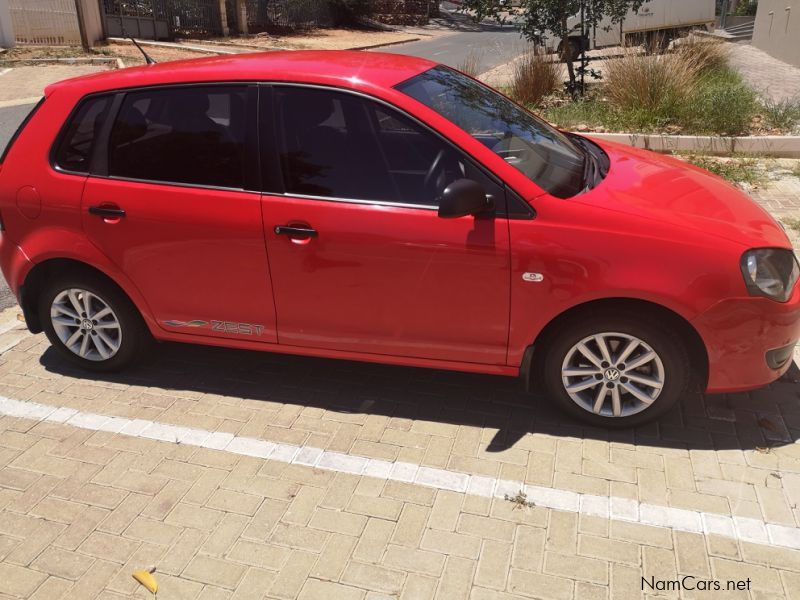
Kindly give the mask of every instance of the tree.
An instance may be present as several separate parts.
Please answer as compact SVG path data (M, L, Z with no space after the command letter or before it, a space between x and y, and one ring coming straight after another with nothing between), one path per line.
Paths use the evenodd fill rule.
M606 18L613 24L621 22L630 10L638 10L647 0L521 0L518 6L513 6L512 2L501 0L463 0L462 10L473 10L475 20L480 21L486 18L492 18L500 22L512 20L517 24L522 34L531 42L538 43L545 32L564 41L600 25L601 21ZM567 65L570 79L569 86L571 90L576 90L576 78L573 62L586 49L579 43L561 43L560 57ZM583 24L579 18L574 24L569 23L570 18L583 13Z

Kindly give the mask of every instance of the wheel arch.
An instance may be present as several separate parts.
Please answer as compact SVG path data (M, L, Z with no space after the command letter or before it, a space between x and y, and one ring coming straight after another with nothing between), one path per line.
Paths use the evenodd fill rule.
M84 274L100 278L112 285L132 303L148 327L152 331L150 320L135 296L106 272L94 266L76 259L68 258L50 258L34 265L28 272L20 289L20 304L29 330L33 333L38 333L44 330L38 314L37 304L44 285L50 277L67 273Z
M520 371L527 390L541 377L542 360L546 353L549 339L555 336L568 323L599 312L616 312L624 314L632 314L664 324L676 331L687 349L695 383L704 391L708 383L709 361L706 347L701 336L691 323L678 313L662 305L646 300L627 298L608 298L589 301L571 307L550 320L538 334L532 344L526 349Z

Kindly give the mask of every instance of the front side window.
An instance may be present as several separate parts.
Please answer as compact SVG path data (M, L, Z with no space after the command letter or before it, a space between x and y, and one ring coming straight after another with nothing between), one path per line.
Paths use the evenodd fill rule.
M327 198L362 200L430 207L437 207L442 190L455 180L466 177L478 179L477 169L446 143L401 113L376 102L352 94L311 88L275 86L275 100L278 149L286 193Z
M432 109L474 137L519 170L539 186L554 196L565 198L579 194L585 187L585 154L562 133L537 118L497 92L460 73L445 67L435 67L397 86L399 90Z
M55 157L55 165L60 169L76 173L89 173L91 158L97 137L110 108L112 97L107 95L85 99L77 110L67 126L61 139Z
M156 89L127 93L112 130L109 142L109 176L158 182L179 183L240 189L244 187L246 115L246 86L206 86Z

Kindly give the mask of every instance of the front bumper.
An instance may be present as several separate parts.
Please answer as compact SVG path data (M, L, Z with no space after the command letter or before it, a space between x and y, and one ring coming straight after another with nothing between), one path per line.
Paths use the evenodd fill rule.
M792 350L800 338L800 283L795 288L789 301L782 303L759 297L734 298L721 301L697 317L692 323L705 341L709 362L709 375L707 389L708 393L735 392L758 388L773 382L788 370L792 363Z

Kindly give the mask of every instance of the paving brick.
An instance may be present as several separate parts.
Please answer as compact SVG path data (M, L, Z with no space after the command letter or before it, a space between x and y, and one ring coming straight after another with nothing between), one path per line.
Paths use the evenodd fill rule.
M355 513L371 517L381 518L396 521L399 517L403 504L402 502L388 498L372 497L358 495L354 495L351 499L346 508L347 512Z
M382 559L383 555L389 544L391 538L395 529L395 523L389 521L374 519L369 519L361 536L360 536L356 546L353 551L353 558L358 561L362 562L379 563Z
M505 589L511 561L512 549L512 544L508 543L491 540L485 540L478 563L474 581L476 585L496 589L501 591Z
M76 580L88 570L92 565L94 561L92 558L57 548L47 548L34 560L31 566L37 570L70 580Z
M578 535L578 552L580 555L608 561L625 563L633 565L639 565L641 560L639 546L635 544L591 535Z
M451 555L463 558L477 560L479 556L481 547L481 539L477 537L446 531L428 529L424 532L420 548L446 555Z
M440 580L435 597L438 600L453 600L468 597L476 566L475 561L451 556L447 558L443 574Z
M509 575L509 588L512 593L550 600L567 600L572 598L574 585L573 580L516 569L512 569Z
M390 545L385 554L382 562L384 566L408 572L414 572L432 576L437 576L441 574L443 566L445 562L445 555L438 553L429 551L412 549L402 546Z
M411 504L406 504L403 508L391 539L393 543L407 546L418 547L431 512L430 508Z
M513 538L515 527L513 523L491 518L461 513L456 530L459 533L500 541L510 542Z
M210 557L199 555L193 558L183 572L182 576L195 581L219 587L230 589L235 589L243 577L248 568L243 565Z
M45 574L31 569L14 565L4 563L0 563L0 582L3 582L3 591L19 597L29 597L35 590L47 577Z
M350 560L358 538L339 534L331 534L325 544L324 548L311 571L310 576L320 579L329 580L338 580L347 564Z
M100 532L93 532L87 538L78 548L78 552L100 559L123 564L129 559L140 545L138 541L127 539L121 537Z
M353 587L343 585L329 581L323 581L316 579L308 579L303 586L298 597L299 600L330 600L334 598L344 600L362 600L366 595L366 591Z
M354 536L360 535L366 525L367 519L363 515L341 512L325 509L319 509L314 515L309 523L309 527L331 532Z
M608 561L546 551L544 558L544 572L553 575L581 580L604 585L608 583Z
M390 594L398 594L401 590L403 586L405 576L402 572L395 570L359 562L353 561L348 564L341 578L342 583L371 590L381 591Z
M275 571L279 571L287 562L292 554L291 550L287 548L279 546L262 544L246 540L237 541L226 556L227 559L264 569Z

